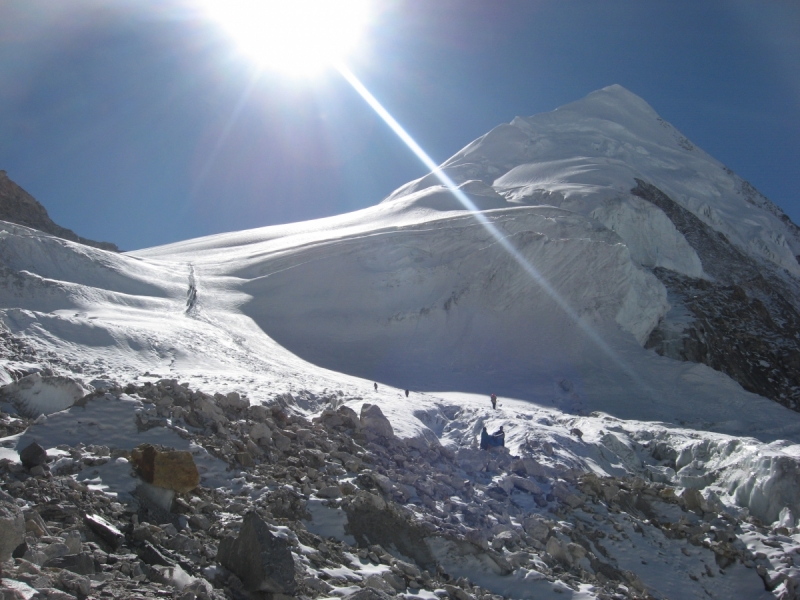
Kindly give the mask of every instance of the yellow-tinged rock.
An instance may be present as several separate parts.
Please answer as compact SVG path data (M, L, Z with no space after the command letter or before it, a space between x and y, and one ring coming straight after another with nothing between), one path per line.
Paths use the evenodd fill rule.
M194 489L199 485L200 479L199 472L190 452L174 450L160 450L149 444L143 444L134 449L131 453L131 461L144 481L156 486L182 493L188 492Z

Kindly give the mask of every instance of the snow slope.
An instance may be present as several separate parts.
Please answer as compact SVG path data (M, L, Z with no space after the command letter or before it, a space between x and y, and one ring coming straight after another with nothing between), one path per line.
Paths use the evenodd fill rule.
M640 349L650 332L669 310L665 288L647 268L658 265L689 275L708 277L697 255L660 209L629 193L634 176L646 177L689 207L710 206L697 214L722 228L750 254L766 261L763 251L788 269L795 238L774 211L764 210L736 192L736 178L664 123L642 100L616 85L555 111L499 127L455 155L444 167L497 233L519 254L516 262L490 230L430 176L406 186L375 207L327 219L218 235L121 255L99 251L10 224L4 226L0 243L6 283L0 292L4 323L91 377L133 377L145 371L214 381L213 373L237 373L220 384L226 390L249 383L251 397L261 400L289 388L282 377L287 373L314 381L326 375L312 365L405 388L497 393L585 414L597 409L624 418L689 423L732 433L751 432L769 438L795 436L797 419L701 365L666 360ZM743 408L754 415L742 420Z
M599 219L611 229L630 228L643 233L639 203L628 202L630 189L636 186L634 177L649 181L746 252L768 260L795 275L800 274L800 266L795 258L800 252L800 237L797 230L779 209L723 165L695 146L640 98L617 85L594 92L583 99L550 112L527 118L516 118L511 124L499 126L446 161L442 167L458 183L470 179L479 179L492 186L510 202L561 206ZM633 254L696 277L696 262L686 254L686 248L657 222L658 216L652 212L646 225L664 237L634 239L623 235ZM405 186L389 197L388 202L434 182L429 176ZM661 263L658 256L663 253L665 262Z
M670 309L666 288L650 269L660 267L695 279L714 279L704 261L660 207L630 193L638 178L658 187L770 272L796 284L800 238L778 209L659 118L645 102L616 85L555 111L500 126L455 155L443 168L481 213L471 213L432 175L406 185L377 206L327 219L218 235L120 255L82 246L16 225L0 222L0 319L9 333L30 345L30 355L3 358L7 379L34 371L71 376L87 386L99 379L127 382L171 377L208 392L242 391L254 403L271 402L291 391L292 408L313 415L334 395L357 407L367 399L380 403L400 437L469 447L483 423L508 426L511 451L526 453L536 439L557 449L555 460L571 468L607 474L628 473L701 490L736 510L745 509L772 523L787 509L799 517L800 415L744 389L727 376L704 365L665 358L641 347ZM473 395L494 392L506 399L502 411L488 416ZM569 429L578 426L585 435L579 445L569 441ZM51 398L38 411L47 413L64 406ZM403 389L415 390L414 401L404 400ZM26 400L26 410L36 411L36 398Z

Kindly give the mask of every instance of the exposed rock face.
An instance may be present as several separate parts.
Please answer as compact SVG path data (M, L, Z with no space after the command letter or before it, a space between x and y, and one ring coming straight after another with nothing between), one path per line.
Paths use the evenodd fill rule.
M749 391L765 396L795 410L800 410L800 291L795 281L788 277L782 277L766 264L760 264L740 251L722 234L714 230L655 187L638 179L632 193L655 204L668 216L701 258L704 270L713 280L695 279L661 268L654 269L654 273L668 289L673 309L652 333L645 346L671 358L702 363L728 375Z
M191 491L199 485L200 481L199 473L190 452L186 451L166 450L159 450L149 444L143 444L132 451L131 460L144 481L155 486L183 493Z
M267 525L255 512L249 512L245 517L239 535L236 539L228 537L221 541L217 557L220 563L238 576L250 592L263 591L272 593L291 594L296 590L293 558L287 541L272 534Z
M424 568L435 570L436 561L425 542L426 531L397 512L396 508L386 502L377 495L362 491L345 508L348 518L348 530L362 547L377 544L386 547L396 547L401 554L413 558L416 563Z
M5 170L0 170L0 220L6 221L29 227L75 242L109 251L119 252L119 248L115 244L107 242L98 242L81 237L69 229L59 226L51 220L45 208L29 194L10 179Z

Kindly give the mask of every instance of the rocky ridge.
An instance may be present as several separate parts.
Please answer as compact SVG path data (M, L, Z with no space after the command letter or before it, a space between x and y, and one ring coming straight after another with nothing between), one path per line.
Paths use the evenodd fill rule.
M76 234L71 230L60 226L52 221L44 207L34 198L10 179L5 170L0 170L0 220L6 221L33 228L61 238L109 251L119 252L119 248L115 244L108 242L98 242L84 238Z
M87 409L126 396L142 399L143 407L136 415L139 432L165 427L201 446L228 465L232 485L214 488L192 482L191 458L169 449L143 445L132 449L92 445L60 446L47 452L34 442L20 451L21 462L0 459L2 593L4 598L174 597L184 600L215 598L431 598L498 600L504 597L530 597L503 586L515 578L565 593L580 590L602 599L656 598L636 570L615 560L615 548L634 546L648 537L656 540L666 561L686 561L688 577L709 592L737 569L754 569L777 598L793 600L800 571L794 565L798 533L790 523L766 527L753 517L741 519L698 490L682 489L638 477L603 477L543 460L553 447L513 457L505 448L484 452L472 444L453 448L417 439L399 439L377 404L363 404L360 415L343 403L348 399L333 393L318 416L311 420L296 412L291 394L279 395L270 406L252 405L237 393L209 395L171 379L94 392L78 402ZM139 486L128 496L81 482L78 477L113 461L128 465ZM9 433L24 431L34 421L3 413L0 425Z
M704 271L711 279L692 278L660 267L652 270L668 290L673 309L651 334L645 346L671 358L702 363L727 374L747 390L767 397L793 410L800 410L800 305L800 285L789 275L782 277L770 266L744 254L721 233L714 230L651 184L637 179L637 186L630 193L654 204L664 212L702 260Z

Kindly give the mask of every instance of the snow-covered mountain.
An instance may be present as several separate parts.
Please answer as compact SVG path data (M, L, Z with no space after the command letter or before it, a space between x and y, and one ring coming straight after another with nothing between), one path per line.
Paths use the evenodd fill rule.
M124 254L108 252L0 221L0 309L5 408L37 420L24 435L47 447L73 447L89 434L94 444L131 449L155 424L166 431L157 442L184 448L187 435L214 456L223 442L202 435L233 436L264 465L299 451L276 447L278 437L251 438L257 412L207 421L191 412L210 414L202 394L172 408L174 383L163 383L154 397L148 385L171 379L207 393L242 393L252 407L277 405L297 418L331 417L332 409L378 403L394 429L383 451L362 441L390 480L382 494L442 528L452 511L452 538L424 542L442 570L465 569L449 543L489 543L538 511L562 522L620 512L618 477L634 477L626 492L648 489L667 504L644 511L635 499L624 512L648 531L647 552L669 556L667 571L640 567L623 541L602 552L578 530L554 529L526 551L541 552L546 568L531 560L480 580L483 588L511 597L532 597L525 586L558 564L581 583L560 591L578 597L605 597L596 556L637 577L624 593L669 597L751 597L763 579L775 593L787 593L796 574L784 555L762 559L741 549L768 539L787 551L800 541L800 417L795 410L800 399L800 231L779 208L661 119L644 101L619 86L609 86L559 110L502 125L463 149L441 167L459 189L454 195L434 173L410 183L371 208L326 219L217 235ZM736 523L724 551L709 542L695 554L727 575L724 585L686 567L686 537L667 543L664 532L703 525L696 519ZM461 500L413 485L400 453L412 449L450 474L473 483L481 493ZM509 452L536 461L527 471L511 460L484 461L475 447L482 426L506 426ZM483 494L504 484L506 520L490 523ZM108 403L90 425L83 416L93 403L72 404L92 389ZM295 441L301 423L284 416L268 425ZM335 470L325 486L352 486L363 479ZM590 559L560 557L560 544L584 545ZM317 503L321 486L295 485L303 502ZM131 490L109 474L99 484L130 499ZM212 459L205 455L205 486L221 485ZM591 511L568 499L577 487L594 498ZM130 429L112 427L115 405ZM606 497L600 488L614 479L617 492ZM488 404L491 391L502 397L498 411ZM352 427L368 430L372 421L364 417ZM21 442L18 434L5 439L9 448ZM534 502L519 500L517 493L533 494ZM683 504L668 506L673 493Z

